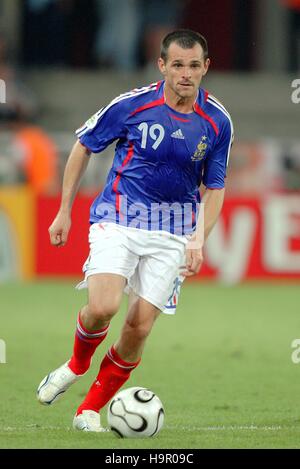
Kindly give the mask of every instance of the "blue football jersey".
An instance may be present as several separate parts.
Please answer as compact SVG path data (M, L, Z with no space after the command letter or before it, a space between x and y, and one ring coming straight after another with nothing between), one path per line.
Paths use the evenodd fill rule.
M164 80L149 86L133 90L120 95L90 118L76 133L81 143L93 153L99 153L116 140L115 156L103 190L93 202L90 212L90 223L105 221L123 224L130 227L152 230L163 230L182 235L190 233L194 229L197 216L197 206L200 201L199 188L201 182L209 189L223 189L233 135L233 129L230 115L219 101L203 89L199 89L198 97L194 105L194 112L186 114L175 111L166 104L164 96Z

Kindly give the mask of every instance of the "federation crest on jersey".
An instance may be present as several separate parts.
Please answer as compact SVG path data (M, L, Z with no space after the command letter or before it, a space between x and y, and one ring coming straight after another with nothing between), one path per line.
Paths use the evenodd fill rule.
M196 150L193 155L191 159L193 160L191 161L201 161L204 157L206 153L208 145L207 142L207 136L203 135L201 138L201 139L197 146Z

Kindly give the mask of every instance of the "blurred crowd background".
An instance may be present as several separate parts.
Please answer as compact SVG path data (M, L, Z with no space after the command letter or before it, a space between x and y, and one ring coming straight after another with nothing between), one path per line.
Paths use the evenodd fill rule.
M212 66L202 85L222 101L231 114L235 125L235 141L232 151L227 182L227 197L242 204L242 200L263 200L270 195L300 197L300 104L292 99L292 93L300 97L292 86L298 78L300 87L300 0L0 0L0 78L6 102L0 102L0 209L2 192L13 187L28 187L35 197L59 197L63 169L70 150L75 140L74 130L115 96L136 87L146 85L160 78L156 66L162 37L173 29L186 28L197 30L207 38ZM103 185L114 151L113 145L100 156L93 156L80 190L85 197L92 197ZM300 275L300 259L296 252L300 246L300 215L292 208L292 237L284 242L292 246L293 268L287 275ZM10 231L0 216L0 237L8 240ZM272 268L276 274L285 270L273 260ZM7 253L2 254L2 271L6 273L8 262L3 261ZM212 261L208 273L216 268ZM265 209L260 205L258 210L263 213Z

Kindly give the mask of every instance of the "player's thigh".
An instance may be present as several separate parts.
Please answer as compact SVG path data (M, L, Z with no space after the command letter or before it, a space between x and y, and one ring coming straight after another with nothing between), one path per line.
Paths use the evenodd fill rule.
M126 329L138 330L141 335L147 336L151 330L154 323L156 319L160 314L160 309L148 301L142 298L137 295L131 290L129 296L129 300L128 309L125 320L124 327Z
M120 306L122 300L123 292L126 282L126 278L118 274L102 273L97 273L88 277L88 302L89 310L97 315L111 315L111 316L117 312Z
M131 288L129 288L128 295L128 302L127 311L129 311L132 306L138 301L139 297Z

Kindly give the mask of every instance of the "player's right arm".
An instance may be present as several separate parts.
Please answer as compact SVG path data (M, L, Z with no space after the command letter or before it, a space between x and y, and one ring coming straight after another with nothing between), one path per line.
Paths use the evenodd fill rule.
M78 189L81 178L88 164L90 152L100 153L112 142L126 135L126 127L124 123L129 112L130 104L124 102L124 95L112 101L109 105L101 109L95 114L81 127L76 132L78 140L75 144L68 159L64 173L61 203L60 208L53 222L49 228L49 232L51 244L60 247L66 244L71 224L71 213L72 205Z
M73 202L77 193L80 181L87 167L89 161L90 151L78 141L74 144L66 165L63 179L61 203L59 210L49 229L50 241L52 245L59 247L65 245L67 241L68 235L71 225L71 213Z

